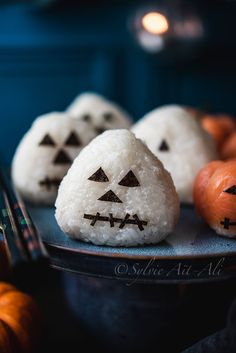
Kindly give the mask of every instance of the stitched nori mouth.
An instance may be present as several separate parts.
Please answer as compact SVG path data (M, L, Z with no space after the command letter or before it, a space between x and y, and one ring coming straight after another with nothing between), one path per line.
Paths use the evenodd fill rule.
M144 230L143 226L146 226L148 222L146 221L140 220L136 213L133 215L133 219L130 219L130 214L127 213L124 219L118 218L113 217L113 213L109 213L109 217L105 216L100 216L100 213L98 212L97 211L96 215L86 214L84 214L84 218L87 219L92 220L90 224L91 226L95 226L96 222L99 221L108 222L110 223L110 227L114 227L115 222L116 223L120 223L119 228L122 229L127 224L132 224L137 225L140 231L142 231Z
M224 221L221 221L220 224L223 225L224 230L225 229L229 229L231 225L232 226L236 226L236 222L230 222L230 219L228 218L224 218Z
M63 179L57 178L51 178L47 177L43 180L38 182L40 186L46 187L47 190L51 190L51 188L58 188L62 180Z

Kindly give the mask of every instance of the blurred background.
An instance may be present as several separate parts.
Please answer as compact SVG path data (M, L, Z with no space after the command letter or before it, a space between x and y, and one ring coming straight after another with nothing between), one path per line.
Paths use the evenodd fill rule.
M169 103L176 103L194 106L213 112L222 112L235 114L236 68L236 41L235 30L236 0L191 0L153 1L129 0L97 1L29 0L27 1L0 1L0 93L1 115L1 135L0 146L9 163L20 139L37 116L55 110L63 111L80 92L92 91L102 94L123 106L136 120L152 108Z

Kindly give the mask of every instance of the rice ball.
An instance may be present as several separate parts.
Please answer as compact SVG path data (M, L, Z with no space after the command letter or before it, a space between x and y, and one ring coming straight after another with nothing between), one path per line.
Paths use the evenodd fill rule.
M86 124L77 121L71 118L64 113L53 112L39 117L38 117L32 125L19 144L14 156L12 164L12 176L13 182L17 189L24 199L36 203L53 205L56 198L59 185L62 179L71 165L74 159L80 151L95 135L94 131L88 128Z
M179 200L171 176L164 168L161 162L152 153L142 141L136 138L133 133L125 129L107 131L92 140L81 152L75 160L61 184L58 193L55 217L62 230L71 237L99 245L103 244L114 246L133 246L141 244L157 243L166 238L174 229L179 216Z
M131 119L129 115L120 107L116 104L107 100L103 97L97 94L93 93L84 93L76 97L74 101L70 105L67 109L67 112L73 117L77 119L85 121L90 127L95 130L96 135L100 134L106 130L110 129L129 128L131 124Z
M202 127L199 121L195 118L185 109L176 105L170 105L155 109L147 114L131 128L136 136L144 141L150 149L163 163L165 167L170 173L172 177L181 202L191 204L193 201L192 193L194 180L199 170L210 161L218 158L216 146L212 138Z

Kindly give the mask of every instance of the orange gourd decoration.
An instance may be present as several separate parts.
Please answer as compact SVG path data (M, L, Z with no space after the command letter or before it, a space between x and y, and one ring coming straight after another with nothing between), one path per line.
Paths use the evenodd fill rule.
M211 135L212 135L219 149L221 148L221 146L227 139L231 134L232 133L236 131L236 120L232 117L228 115L224 115L223 114L219 115L204 115L201 119L201 123L204 129Z
M226 141L225 141L220 149L220 155L221 155L223 159L229 159L236 158L236 132L235 132L233 133L232 133Z
M12 285L4 282L0 282L0 353L32 353L39 336L40 318L39 311L33 299L29 296L21 292Z
M203 127L214 139L218 147L219 147L224 140L225 137L224 132L220 125L218 121L215 117L208 115L207 115L203 117L202 116L201 123Z
M236 131L236 121L234 117L230 115L226 114L218 114L214 116L216 117L214 118L218 119L219 122L223 129L224 129L226 136L229 136L235 129Z
M236 237L236 160L232 160L230 161L214 161L208 164L200 170L195 180L193 192L194 203L197 211L205 220L211 228L213 228L218 234L230 237Z
M6 247L4 241L0 240L0 281L3 280L7 280L9 276L10 269L9 262L7 254Z

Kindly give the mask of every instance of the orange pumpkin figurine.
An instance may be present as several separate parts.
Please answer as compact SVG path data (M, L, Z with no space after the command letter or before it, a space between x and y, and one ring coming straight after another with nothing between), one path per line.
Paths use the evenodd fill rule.
M229 136L229 137L223 144L220 150L220 155L221 155L223 159L229 159L236 158L236 131Z
M202 168L197 175L195 179L193 190L193 193L194 205L198 213L203 217L204 217L205 209L209 209L206 207L205 198L205 190L209 180L212 175L218 167L220 165L224 162L220 161L212 161Z
M218 234L230 237L236 237L236 160L226 161L227 162L219 161L214 161L208 164L200 170L195 180L193 192L194 203L197 211L205 220L211 228L213 228Z
M224 131L221 127L218 121L214 116L210 115L206 115L201 119L201 123L203 127L214 139L215 140L218 147L223 143L225 136Z
M9 353L17 352L26 353L32 353L33 349L38 342L40 316L39 311L37 306L31 297L23 293L10 284L4 282L0 282L0 352Z
M5 279L9 278L10 268L9 261L8 259L6 247L4 241L3 242L0 238L0 280L7 280Z
M219 149L221 146L231 134L232 133L236 131L236 122L234 118L228 115L218 114L220 115L206 115L202 117L201 122L202 125L205 130L211 135L212 135L215 140Z
M8 326L4 321L0 320L0 352L3 353L13 353L17 352L17 346L15 340L14 334L13 333Z
M234 117L230 115L224 114L217 114L216 116L215 114L215 119L217 119L220 125L224 131L225 137L227 137L234 131L236 131L236 121Z

